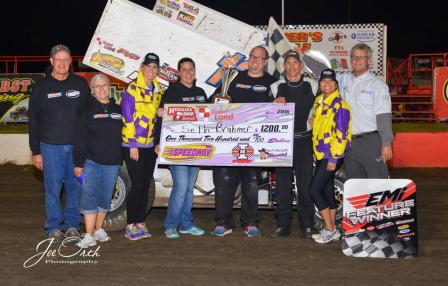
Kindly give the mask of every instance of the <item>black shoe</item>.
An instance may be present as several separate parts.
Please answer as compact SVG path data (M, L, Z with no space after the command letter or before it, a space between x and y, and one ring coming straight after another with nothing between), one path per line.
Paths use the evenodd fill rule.
M64 240L64 236L62 232L59 230L54 230L54 231L49 234L48 233L48 238L54 239L53 240L53 242L56 243L60 243Z
M313 233L313 231L311 227L306 227L306 228L302 230L304 238L311 238Z
M277 238L280 237L286 237L290 235L290 230L288 228L280 227L276 229L271 235L271 237Z

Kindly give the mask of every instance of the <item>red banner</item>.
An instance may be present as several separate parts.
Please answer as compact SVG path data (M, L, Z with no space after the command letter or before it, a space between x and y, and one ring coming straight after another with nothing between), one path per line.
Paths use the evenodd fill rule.
M434 71L434 85L433 93L434 103L435 117L437 121L444 121L448 120L448 67L437 67Z

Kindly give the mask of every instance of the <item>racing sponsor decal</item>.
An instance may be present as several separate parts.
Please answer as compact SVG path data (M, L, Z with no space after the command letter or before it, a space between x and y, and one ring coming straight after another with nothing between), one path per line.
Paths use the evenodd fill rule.
M187 161L207 159L211 159L215 151L215 147L210 144L185 144L187 145L172 146L168 146L164 147L162 154L163 158L168 161Z
M333 48L334 49L329 51L329 56L332 57L348 57L349 55L349 51L342 46L338 45L333 46Z
M359 32L354 32L351 34L351 38L354 40L361 42L370 42L375 40L376 38L376 33L373 31L357 31Z
M117 119L117 120L122 118L123 117L119 114L115 113L111 113L110 116L112 119Z
M198 107L198 118L203 121L208 121L210 118L210 108L206 107L200 107L202 106Z
M397 228L400 230L401 230L409 228L409 225L407 224L403 225L402 225Z
M362 257L407 258L416 257L418 253L417 226L416 221L416 186L414 182L404 179L390 179L386 180L376 179L353 179L347 181L344 186L343 227L344 231L343 242L343 253L349 256Z
M80 91L74 90L70 90L66 92L66 96L69 98L76 98L80 96Z
M157 5L157 7L155 9L156 13L157 13L164 16L165 17L169 18L169 20L172 16L172 10L162 5Z
M63 95L62 92L57 92L59 93L51 93L47 94L47 97L48 99L61 97Z
M168 7L174 10L179 11L180 9L180 5L178 0L161 0L160 3L167 6Z
M215 119L221 121L228 121L233 120L234 117L232 113L220 113L215 115Z
M175 82L178 80L179 76L178 71L171 67L166 63L164 63L160 68L160 70L159 77L164 80L170 82Z
M239 143L239 144L232 148L232 154L234 158L235 156L235 160L233 160L233 163L247 163L252 161L253 160L248 159L254 155L254 148L247 143Z
M335 43L342 43L347 37L347 35L340 31L335 31L331 33L329 37L329 41Z
M409 219L407 220L400 220L395 222L396 225L405 224L414 222L414 219Z
M194 107L180 106L170 106L168 109L168 115L172 116L174 121L197 121L197 119Z
M268 88L264 86L260 85L256 85L252 87L253 90L257 92L265 92Z
M196 7L190 4L191 3L183 2L182 8L188 12L189 13L194 15L198 15L200 10L199 7Z
M103 67L121 75L124 72L120 70L125 66L123 65L125 65L123 60L110 54L109 54L97 52L93 53L90 59L90 63L96 65Z
M177 17L177 21L178 20L182 22L191 26L193 26L193 23L195 19L195 17L191 15L184 12L180 11Z
M330 62L332 69L347 70L349 67L348 62L346 58L336 59L337 58L334 58L330 59Z

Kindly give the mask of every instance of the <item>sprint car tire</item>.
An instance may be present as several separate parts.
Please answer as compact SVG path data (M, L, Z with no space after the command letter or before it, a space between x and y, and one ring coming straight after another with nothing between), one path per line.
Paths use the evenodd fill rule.
M111 202L111 209L107 215L104 223L103 228L107 231L115 231L124 229L127 223L126 202L127 197L131 188L131 181L125 163L122 164L112 197ZM148 190L148 200L146 216L149 212L154 202L155 196L155 184L153 179Z
M343 168L341 168L336 172L335 176L334 183L335 196L337 205L336 218L336 226L340 231L341 229L341 225L343 214L343 198L345 178L345 174ZM315 213L314 217L315 227L317 229L322 229L324 225L323 220L317 208L315 206Z

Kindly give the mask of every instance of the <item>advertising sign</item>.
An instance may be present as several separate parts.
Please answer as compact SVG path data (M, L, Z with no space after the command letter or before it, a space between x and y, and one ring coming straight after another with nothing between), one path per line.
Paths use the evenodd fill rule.
M350 50L356 43L364 43L370 46L373 52L372 58L370 62L370 70L376 75L385 78L386 74L387 32L387 26L379 23L373 23L371 24L349 24L327 25L289 25L281 27L289 42L300 45L303 50L319 51L330 63L332 68L339 72L346 72L351 69L350 62ZM260 29L267 30L267 26L258 26Z
M7 123L28 122L29 116L28 110L29 98L31 93L32 87L39 79L43 78L44 74L0 74L0 122Z
M352 179L345 182L344 187L343 212L343 228L344 232L342 244L343 253L348 256L361 257L388 258L412 258L418 256L417 217L416 194L416 184L409 179Z
M434 70L433 82L434 80L433 89L433 94L434 110L437 121L448 121L448 67L437 67Z
M216 166L280 166L285 167L292 166L294 119L294 104L252 103L244 104L169 104L165 106L160 143L161 153L158 164L181 165Z

